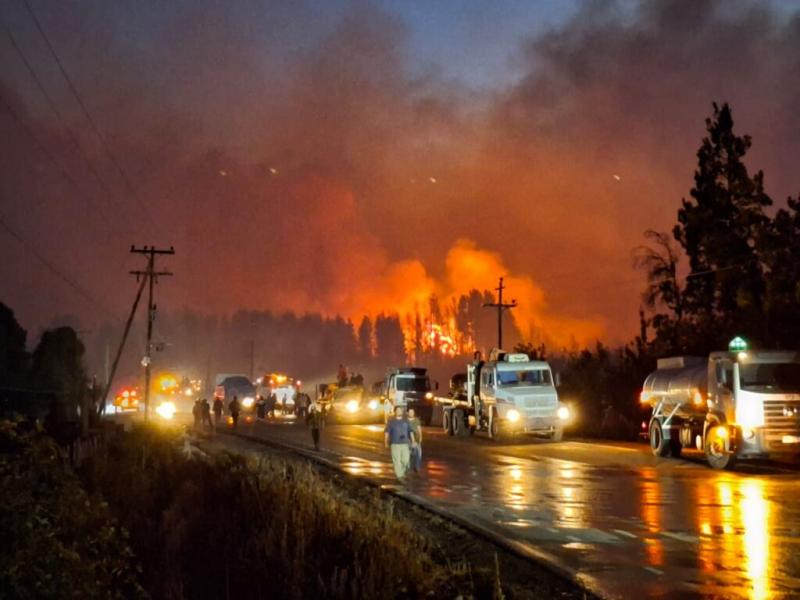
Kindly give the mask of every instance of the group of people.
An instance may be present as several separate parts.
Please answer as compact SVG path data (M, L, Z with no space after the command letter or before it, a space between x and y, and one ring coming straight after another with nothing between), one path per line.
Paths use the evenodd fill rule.
M194 420L194 427L195 431L206 430L213 433L216 428L219 424L222 418L223 406L221 399L215 398L212 406L206 398L195 400L192 411ZM214 419L212 422L211 414L213 410L214 415Z
M416 474L421 469L422 459L422 425L413 408L405 409L397 405L394 409L394 415L386 424L384 431L384 447L390 450L394 471L397 478L401 483L405 483L409 470L413 470Z
M337 384L340 388L347 386L363 386L364 382L363 374L357 373L348 374L347 368L342 364L340 364L337 371Z

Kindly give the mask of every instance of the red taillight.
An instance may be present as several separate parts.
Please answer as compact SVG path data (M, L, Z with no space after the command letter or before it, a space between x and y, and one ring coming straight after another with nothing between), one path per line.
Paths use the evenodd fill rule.
M646 428L647 430L647 425L645 421L642 421L641 425L641 429L645 430Z

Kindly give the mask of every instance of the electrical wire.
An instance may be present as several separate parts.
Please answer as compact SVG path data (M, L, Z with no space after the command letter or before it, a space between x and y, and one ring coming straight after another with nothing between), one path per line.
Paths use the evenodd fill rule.
M8 224L4 215L0 215L0 226L11 236L27 249L35 258L53 274L65 283L79 295L99 309L110 318L117 320L117 318L104 304L95 298L92 294L57 267L43 255L18 232Z
M105 181L101 176L93 164L85 153L72 129L68 126L60 111L19 44L11 31L1 18L0 23L10 42L34 82L46 101L48 106L66 132L73 147L81 158L86 164L89 171L109 198L113 195ZM108 199L106 199L106 204L110 206Z
M147 206L138 196L135 189L126 173L117 159L110 149L95 120L88 109L81 95L72 81L55 49L32 8L28 0L22 0L37 29L44 41L59 70L67 84L70 91L77 102L84 116L90 125L101 145L105 153L121 177L129 193L141 209L145 217L153 227L158 227Z

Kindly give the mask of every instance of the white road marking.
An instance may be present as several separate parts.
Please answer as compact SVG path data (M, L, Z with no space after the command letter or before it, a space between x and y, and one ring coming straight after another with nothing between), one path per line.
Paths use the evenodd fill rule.
M644 569L656 575L662 575L665 573L664 572L660 570L653 567L645 566Z

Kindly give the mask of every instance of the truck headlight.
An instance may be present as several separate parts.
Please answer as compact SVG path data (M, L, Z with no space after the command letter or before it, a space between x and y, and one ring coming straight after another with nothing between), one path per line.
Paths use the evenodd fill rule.
M429 400L433 399L433 394L432 392L428 392L425 394L425 398Z
M170 401L161 403L156 409L156 413L163 418L169 420L173 418L176 412L176 407L174 403Z
M368 408L371 410L376 410L378 407L378 403L377 401L373 399L368 402Z
M349 400L346 404L346 410L351 413L354 413L358 411L359 405L358 407L358 402L355 400Z
M560 406L557 411L557 415L560 420L568 420L570 417L570 411L568 407L566 406Z
M515 422L519 421L520 417L520 415L518 411L514 409L511 409L506 413L506 417L509 422Z
M254 402L254 398L250 396L248 396L242 399L242 406L246 408L250 408L253 406Z
M744 399L740 399L736 408L736 420L739 425L746 428L751 428L762 427L764 424L763 408L760 401L749 401Z

